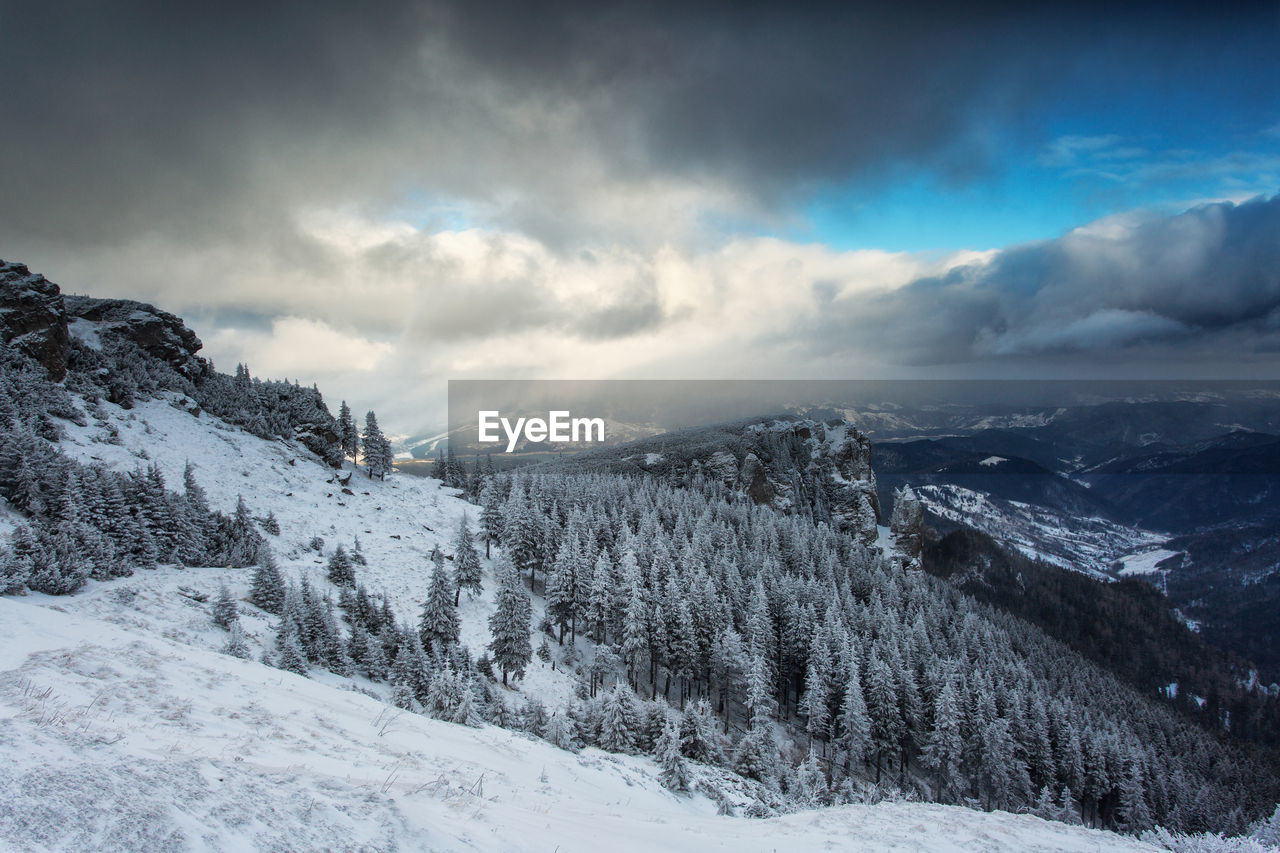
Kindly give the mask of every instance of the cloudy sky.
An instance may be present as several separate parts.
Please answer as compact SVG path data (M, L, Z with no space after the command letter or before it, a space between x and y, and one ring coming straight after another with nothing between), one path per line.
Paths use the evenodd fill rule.
M144 299L186 317L221 370L245 360L256 375L299 378L407 433L438 422L446 378L849 378L915 376L1071 376L1280 377L1280 4L1088 5L1049 12L1021 2L946 9L902 3L878 10L810 3L376 3L376 14L347 3L235 4L1 3L0 258L23 261L73 292Z

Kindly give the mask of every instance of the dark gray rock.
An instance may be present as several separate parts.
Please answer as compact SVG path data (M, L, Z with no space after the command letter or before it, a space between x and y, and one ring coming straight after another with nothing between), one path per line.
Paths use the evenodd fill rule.
M45 367L51 380L60 383L66 376L70 345L64 299L58 286L40 274L32 274L26 265L0 261L0 335L5 343L33 358Z
M194 379L209 369L208 361L196 355L203 345L194 332L187 328L181 318L145 303L120 299L101 299L83 296L69 296L65 298L67 316L72 319L83 319L94 323L99 337L105 341L114 337L132 342L149 355L165 362L176 371L189 379Z

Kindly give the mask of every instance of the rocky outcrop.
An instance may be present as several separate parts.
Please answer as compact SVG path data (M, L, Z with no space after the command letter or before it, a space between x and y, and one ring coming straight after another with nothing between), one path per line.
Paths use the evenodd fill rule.
M909 564L918 565L922 547L924 504L909 486L905 486L894 494L894 505L890 523L890 531L897 548L907 559Z
M688 487L712 486L734 492L758 506L769 506L781 512L801 512L871 545L877 541L880 512L875 476L871 468L871 441L847 422L784 417L765 421L753 420L681 430L611 448L588 451L558 463L595 471L642 472L665 482Z
M149 355L164 362L188 379L195 379L208 369L208 362L196 355L202 345L198 337L176 316L141 302L62 295L57 285L22 264L0 261L0 335L5 343L33 358L44 366L53 381L62 381L66 376L71 349L71 329L80 319L91 324L93 338L100 343L116 338L132 342Z
M45 367L51 380L59 382L65 379L70 348L64 301L58 286L41 275L31 273L26 265L0 261L0 337L5 343L31 357Z
M152 357L165 362L176 371L189 379L194 379L209 369L207 361L196 354L203 345L194 332L187 328L181 318L145 303L120 299L102 299L80 296L69 296L65 299L67 316L73 320L79 319L93 323L98 339L105 341L114 338L130 341Z
M755 453L748 453L742 464L739 474L738 481L743 492L757 505L772 504L778 493L763 464Z
M877 527L881 514L875 474L871 466L871 443L869 438L847 423L842 422L830 425L819 425L820 438L815 435L814 460L828 482L832 518L836 526L854 534L867 545L877 539Z
M807 506L816 516L869 545L876 541L880 513L875 476L870 464L871 440L845 422L825 423L801 419L749 424L741 434L740 464L734 455L723 450L693 462L691 467L713 476L748 497L755 505L769 505L784 512ZM723 476L734 470L725 463L737 465L736 476Z

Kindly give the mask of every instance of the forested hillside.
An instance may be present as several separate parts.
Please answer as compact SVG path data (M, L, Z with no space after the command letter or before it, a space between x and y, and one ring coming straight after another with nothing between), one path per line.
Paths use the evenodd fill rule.
M186 644L201 685L282 671L382 704L369 738L381 738L397 713L429 716L468 732L498 725L569 751L631 756L681 807L761 819L828 806L926 800L984 811L1001 810L1138 835L1159 826L1180 832L1241 832L1273 812L1280 790L1269 752L1208 731L1030 623L990 606L919 568L919 509L905 493L890 527L878 526L868 441L849 426L775 421L739 424L728 447L668 442L665 457L644 449L629 465L554 464L506 473L445 458L437 480L400 482L373 412L360 432L345 403L334 419L317 389L255 379L243 365L227 377L194 354L199 343L178 319L145 305L62 298L55 285L6 264L0 408L0 489L8 538L0 563L5 591L53 613L14 623L63 635L70 647L50 658L31 637L31 654L13 662L4 700L35 738L74 736L61 721L92 720L96 702L128 717L146 698L94 651L92 623L61 623L57 613L98 620L148 639L122 658L141 673ZM201 707L200 726L234 726L245 716L269 721L282 743L306 727L284 689L268 689L278 706L254 710L249 690L235 712ZM49 699L93 670L109 684L81 713ZM23 757L25 781L5 780L15 792L50 779ZM164 719L182 726L190 714L165 693ZM245 660L252 673L210 662L210 649ZM492 747L457 734L479 754ZM396 787L394 767L381 793Z

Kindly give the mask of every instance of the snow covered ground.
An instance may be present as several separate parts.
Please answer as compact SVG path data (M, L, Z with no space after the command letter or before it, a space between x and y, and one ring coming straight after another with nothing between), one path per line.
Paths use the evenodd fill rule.
M1150 850L1128 838L1002 813L985 814L955 807L888 803L803 812L767 820L716 816L714 803L700 795L675 795L663 789L649 760L588 750L576 755L495 727L471 729L401 712L365 694L202 649L149 631L62 611L62 599L34 596L0 599L0 850L224 850L269 849L551 851L608 850Z
M242 600L253 570L161 568L111 582L91 582L76 596L0 598L0 850L470 850L489 851L656 850L1151 850L1131 839L1016 815L923 804L887 803L802 812L765 820L716 815L716 804L701 794L675 795L661 786L651 760L588 749L577 755L502 728L465 728L401 711L385 703L383 686L315 671L312 680L216 652L228 635L211 624L210 606L179 591L213 596L223 582ZM357 535L369 565L356 570L371 591L385 590L402 616L415 619L426 590L433 546L448 553L462 512L479 513L433 480L392 475L384 483L353 475L346 494L332 472L295 444L265 441L161 399L124 411L105 403L110 423L68 428L66 453L126 470L155 461L175 489L188 459L214 506L229 512L241 494L259 517L272 509L282 531L269 539L287 575L307 574L323 589L324 559L339 542L351 548ZM556 707L571 696L571 679L536 658L514 691ZM462 603L462 639L476 654L488 641L487 618L492 609L492 566L485 564L485 595ZM273 619L242 603L241 621L255 655L274 638ZM308 545L315 535L326 540L322 553Z
M349 465L339 475L297 444L263 440L205 414L193 416L186 407L152 399L127 411L104 403L120 444L98 441L109 427L69 425L63 451L82 461L97 461L125 471L155 463L160 467L169 488L181 491L183 470L189 460L213 507L231 513L241 495L257 517L272 511L281 527L279 536L265 534L286 577L305 575L320 588L326 588L326 560L339 543L351 551L357 538L368 565L356 567L358 580L373 593L386 592L399 616L416 623L428 587L432 565L428 556L436 546L448 556L464 511L475 531L480 511L432 478L390 475L385 481L369 479ZM177 587L185 585L213 597L224 579L238 598L246 596L253 570L162 570L125 579L119 585L140 590L140 606L152 614L148 626L179 630L166 624ZM477 656L491 640L487 625L495 586L492 564L485 562L484 595L460 600L461 640ZM560 705L572 695L572 678L534 658L522 688L551 705ZM89 608L94 614L113 619L114 606L92 604L105 593L101 585L92 584L68 606ZM242 620L251 639L274 640L265 620ZM318 535L326 541L322 553L311 549L309 542ZM542 618L541 601L534 598L534 623ZM337 479L352 475L346 490Z
M1159 565L1169 559L1181 556L1182 552L1163 549L1157 549L1122 556L1118 559L1122 566L1118 574L1124 576L1152 574L1160 570Z

